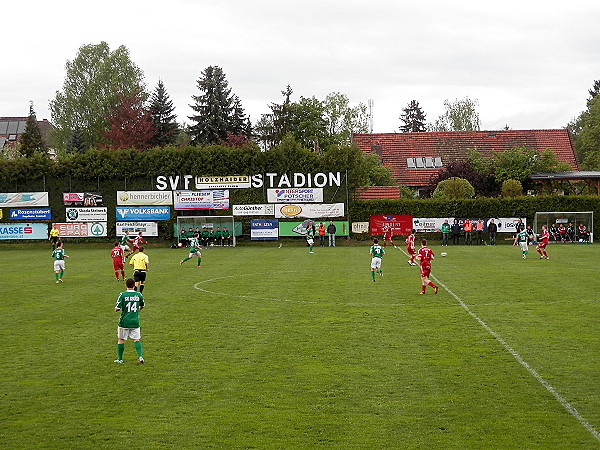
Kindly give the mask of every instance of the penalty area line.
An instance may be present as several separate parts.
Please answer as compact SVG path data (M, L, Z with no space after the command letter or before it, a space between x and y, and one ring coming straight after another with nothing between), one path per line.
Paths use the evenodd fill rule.
M551 394L568 413L572 416L598 441L600 441L600 434L577 410L574 406L573 406L547 381L532 367L526 362L518 352L514 349L496 332L484 321L472 311L466 303L436 277L431 275L432 279L447 291L472 318L501 344L504 349L510 353L522 367L523 367ZM407 256L409 255L401 249L400 250Z

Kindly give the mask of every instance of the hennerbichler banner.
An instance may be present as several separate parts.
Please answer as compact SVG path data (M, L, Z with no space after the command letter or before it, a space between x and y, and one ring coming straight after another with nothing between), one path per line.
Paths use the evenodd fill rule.
M288 204L280 206L278 204L275 209L275 218L293 218L300 217L312 219L325 219L344 216L344 203L335 203L333 204Z
M133 206L144 205L173 205L173 200L172 191L117 191L117 205L129 205Z
M484 226L483 231L487 233L487 227L492 219L497 226L497 231L500 232L512 233L516 232L517 225L521 224L526 227L526 218L487 218L468 218L476 230L476 224L481 220ZM449 218L413 218L413 228L418 232L440 232L442 224L447 220L451 226L456 218L461 226L464 224L466 218L457 218L451 217Z
M233 216L273 216L275 209L275 205L271 204L251 204L247 205L233 205L232 211Z
M63 202L65 206L85 206L90 207L103 205L103 198L102 193L96 192L85 192L81 193L63 193Z
M270 203L322 203L324 198L323 193L323 188L293 188L289 189L267 189L267 201Z
M251 240L277 240L279 236L278 220L272 219L250 219L251 231Z
M5 207L22 207L45 206L49 206L49 199L48 192L26 192L24 193L0 193L0 208Z
M223 190L187 191L173 191L173 202L175 210L191 210L214 209L229 209L229 190Z
M65 212L66 218L66 222L107 222L107 207L91 207L87 208L66 208Z

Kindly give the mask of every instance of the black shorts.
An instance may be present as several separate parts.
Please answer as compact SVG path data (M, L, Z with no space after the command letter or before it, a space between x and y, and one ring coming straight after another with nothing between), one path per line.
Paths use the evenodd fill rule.
M136 271L138 270L134 271L134 275L133 277L135 282L145 282L146 278L146 271Z
M51 243L57 243L59 239L59 237L57 236L51 236Z

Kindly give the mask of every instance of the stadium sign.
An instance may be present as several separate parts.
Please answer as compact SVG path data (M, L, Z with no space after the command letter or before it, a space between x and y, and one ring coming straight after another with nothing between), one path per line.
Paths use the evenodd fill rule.
M117 236L123 236L125 231L129 231L130 235L132 236L136 235L140 232L142 232L143 236L158 237L158 224L155 222L116 222L116 232Z
M272 219L250 219L251 231L251 240L277 240L279 235L278 220Z
M323 202L323 188L289 188L287 189L267 189L267 201L270 203L306 203L311 202L318 203Z
M65 206L84 206L88 207L103 206L103 198L102 193L96 192L83 192L81 193L63 193L63 202Z
M54 224L59 230L61 238L68 238L66 237L75 238L98 237L107 237L107 222L87 222L85 223L56 223Z
M66 219L65 217L66 222L107 222L107 207L91 207L87 208L66 208L65 213Z
M0 240L11 240L16 239L20 240L39 239L47 239L48 233L48 225L44 223L29 223L27 224L0 224Z
M291 218L300 217L312 219L316 218L327 219L333 217L344 217L344 203L336 203L332 204L288 204L275 207L275 218Z
M117 205L130 205L134 206L147 205L173 205L172 192L170 191L117 191Z
M229 209L229 190L207 190L205 191L173 191L174 210L188 210L211 209Z
M15 207L13 208L22 207L49 206L49 201L48 192L28 192L24 193L0 193L0 208L5 207Z
M374 236L383 235L385 229L387 228L391 229L391 235L410 235L412 228L412 215L371 215L369 225L370 234Z
M216 189L248 188L251 188L251 180L249 176L241 175L235 176L199 176L195 177L195 186L197 190Z
M232 209L233 213L233 216L258 216L262 215L269 216L273 216L274 214L275 206L271 204L253 204L249 205L233 205Z
M47 220L51 219L51 208L40 208L38 209L10 209L9 216L11 220Z
M320 172L313 174L309 173L307 174L301 173L283 174L273 173L257 174L250 176L250 187L255 188L261 188L266 186L268 188L322 188L328 186L332 187L334 186L341 187L341 172L330 172L326 173ZM188 190L199 180L211 178L218 179L222 178L227 179L240 178L240 184L246 185L245 176L207 177L195 177L192 175L184 175L168 176L160 175L156 177L156 189L161 191L170 190L175 191L179 189ZM234 180L230 180L233 185Z
M115 208L116 212L116 221L145 221L170 220L170 206L140 207L118 207Z

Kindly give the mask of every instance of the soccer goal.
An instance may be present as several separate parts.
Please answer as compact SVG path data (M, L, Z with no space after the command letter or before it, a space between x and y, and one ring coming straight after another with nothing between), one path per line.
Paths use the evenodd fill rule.
M236 236L241 235L241 223L236 223L233 216L178 216L176 225L175 236L177 236L180 243L185 243L186 236L181 234L183 229L188 234L190 229L194 232L198 231L200 234L204 231L213 231L213 236L208 239L203 239L201 235L201 242L203 246L213 246L217 245L232 246L236 246ZM218 231L222 232L225 228L230 234L229 239L217 240L214 234Z
M540 234L542 225L546 225L550 233L550 242L568 242L589 243L593 243L593 211L586 212L536 212L534 220L534 229L535 233Z

